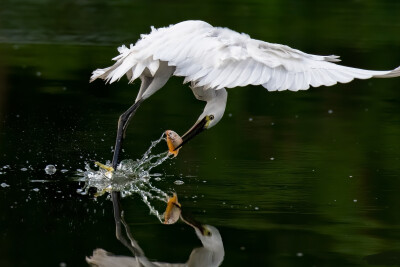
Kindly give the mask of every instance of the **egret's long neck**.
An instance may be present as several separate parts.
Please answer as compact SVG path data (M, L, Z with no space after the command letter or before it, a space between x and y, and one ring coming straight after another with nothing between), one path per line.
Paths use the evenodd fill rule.
M221 88L223 89L214 90L215 95L212 99L207 102L210 103L215 103L221 107L225 110L225 108L227 100L227 92L225 88Z
M213 97L212 97L208 100L203 112L201 116L199 117L203 118L206 115L214 114L214 119L212 125L213 126L219 122L223 116L226 107L227 99L227 92L225 88L221 88L223 89L214 90L213 94ZM213 90L214 89L207 89L209 90Z

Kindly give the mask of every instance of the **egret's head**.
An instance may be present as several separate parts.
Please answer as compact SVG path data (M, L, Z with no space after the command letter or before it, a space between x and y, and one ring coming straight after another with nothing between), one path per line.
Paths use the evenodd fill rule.
M190 224L195 230L196 234L202 243L203 247L194 249L191 254L188 261L188 266L220 266L223 261L225 253L222 239L218 229L212 226L208 225L194 224Z
M182 146L200 133L207 129L209 129L217 124L222 118L225 110L227 98L227 93L225 89L221 90L218 90L215 96L212 100L208 101L203 112L199 117L195 124L181 137L183 141L176 149L180 148Z
M188 216L184 213L181 214L181 219L187 224L191 226L195 229L196 234L202 243L205 248L212 249L212 250L217 249L223 248L223 244L221 236L217 228L213 226L200 223L192 217Z
M223 244L221 236L218 230L218 229L213 226L209 225L201 225L201 227L194 227L197 235L200 240L205 248L214 249L221 247L223 247Z

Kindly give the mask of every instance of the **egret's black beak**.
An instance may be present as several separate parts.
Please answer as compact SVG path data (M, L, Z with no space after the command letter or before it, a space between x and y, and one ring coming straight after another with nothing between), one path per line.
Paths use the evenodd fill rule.
M206 116L201 120L199 121L190 129L182 136L182 143L174 149L175 151L181 147L196 136L197 135L206 129L208 124L209 120L208 116Z
M181 214L181 219L187 224L193 227L194 228L196 228L202 233L206 232L204 227L201 223L197 221L190 215L187 214L183 212Z

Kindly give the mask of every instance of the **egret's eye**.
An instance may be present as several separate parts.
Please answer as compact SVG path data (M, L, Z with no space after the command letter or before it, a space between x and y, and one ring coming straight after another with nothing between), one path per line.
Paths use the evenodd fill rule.
M211 236L212 234L209 230L205 229L203 233L205 236Z
M209 115L209 119L212 120L214 119L214 115Z

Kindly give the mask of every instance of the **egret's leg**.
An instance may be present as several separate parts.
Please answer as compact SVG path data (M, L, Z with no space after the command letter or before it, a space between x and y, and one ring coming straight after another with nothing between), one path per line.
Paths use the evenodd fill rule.
M134 104L125 112L120 116L118 123L118 128L117 135L112 164L112 167L116 170L118 162L119 155L121 151L122 145L122 141L124 137L126 129L130 119L135 113L137 109L144 100L148 98L156 92L163 87L175 70L175 67L169 66L167 62L160 62L160 65L157 71L153 77L145 76L150 74L145 72L140 78L142 82L138 95Z
M135 113L137 109L143 101L143 99L139 99L141 100L136 101L132 106L119 117L117 134L116 141L114 149L114 153L112 163L112 167L116 170L118 164L118 160L122 147L122 142L125 136L125 132L127 128L129 121L131 118Z
M126 238L123 234L121 229L122 229L121 225L122 223L126 228L125 224L123 224L123 220L122 215L123 212L120 201L121 196L119 191L112 191L111 195L113 204L114 216L116 227L116 235L117 239L135 255L136 253L135 248L133 248L131 244Z
M136 99L134 104L126 111L119 117L117 134L116 141L112 163L112 167L116 170L117 165L119 156L122 149L122 141L125 137L125 133L130 119L135 113L137 109L144 100L142 97L144 93L152 82L154 78L143 75L140 77L141 81L141 85Z

